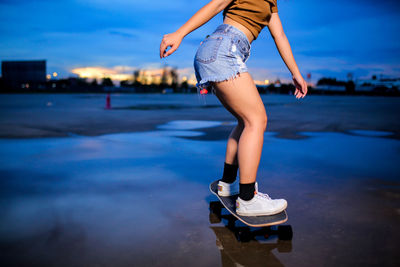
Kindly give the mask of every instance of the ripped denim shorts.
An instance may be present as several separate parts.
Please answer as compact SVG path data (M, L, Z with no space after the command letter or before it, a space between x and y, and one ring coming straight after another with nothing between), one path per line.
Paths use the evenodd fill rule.
M249 57L251 45L245 33L239 29L229 24L220 24L211 35L207 35L203 41L200 44L194 58L194 68L197 81L196 85L198 94L201 89L212 89L212 93L215 94L215 89L211 82L215 82L227 80L236 77L237 73L247 72L248 70L245 63Z

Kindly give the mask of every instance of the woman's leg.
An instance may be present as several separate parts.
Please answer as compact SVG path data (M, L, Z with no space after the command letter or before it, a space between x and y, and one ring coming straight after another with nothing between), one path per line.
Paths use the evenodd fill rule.
M214 86L216 90L216 94L223 104L227 106L229 111L243 123L244 127L237 143L236 139L240 129L235 130L228 142L227 153L230 157L226 160L232 160L233 151L237 150L237 159L239 166L240 183L245 184L255 182L257 174L258 166L260 161L263 143L264 132L267 124L267 117L264 105L252 78L248 72L244 72L229 80L220 82L215 82ZM237 145L237 149L235 149L235 141Z
M225 158L225 162L229 164L238 165L237 155L238 147L238 143L241 135L244 128L244 122L236 112L230 108L230 107L226 102L221 94L217 91L216 90L216 95L219 100L223 105L232 115L236 117L237 121L237 125L234 127L229 136L227 143Z
M238 165L238 155L237 157L238 149L238 145L240 137L245 126L241 126L239 122L231 132L228 139L227 144L226 151L225 162L234 165Z

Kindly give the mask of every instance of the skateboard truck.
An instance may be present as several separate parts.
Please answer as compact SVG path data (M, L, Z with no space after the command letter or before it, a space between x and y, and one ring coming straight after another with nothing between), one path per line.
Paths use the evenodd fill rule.
M236 227L235 223L238 219L234 216L230 214L222 214L223 205L218 201L212 201L209 205L210 212L209 217L209 221L213 224L220 223L223 219L227 220L227 228L233 231L238 241L248 242L249 241L257 236L262 236L267 239L271 236L278 236L278 240L292 240L293 234L292 227L289 225L275 225L255 227L250 226L240 227ZM258 228L252 231L251 228Z

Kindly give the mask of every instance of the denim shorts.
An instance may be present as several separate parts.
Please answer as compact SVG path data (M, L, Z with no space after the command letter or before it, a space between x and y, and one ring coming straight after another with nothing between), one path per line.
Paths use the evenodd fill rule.
M200 44L194 58L194 68L197 81L196 85L198 93L202 89L212 89L212 93L215 94L215 89L211 82L215 82L227 80L236 77L237 73L247 72L248 70L245 63L249 57L251 45L245 33L239 29L229 24L220 24L212 34L205 37Z

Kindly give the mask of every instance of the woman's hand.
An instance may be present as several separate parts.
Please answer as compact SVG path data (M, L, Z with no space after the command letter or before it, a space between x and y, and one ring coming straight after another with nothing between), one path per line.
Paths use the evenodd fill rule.
M305 98L303 97L307 94L308 88L307 89L307 84L305 81L302 77L301 74L297 74L292 76L293 81L296 88L294 94L296 97L297 98Z
M160 45L160 58L166 57L170 55L175 51L177 50L183 38L181 35L176 32L168 34L166 34L164 35ZM166 50L170 45L171 47L172 48L167 51Z

